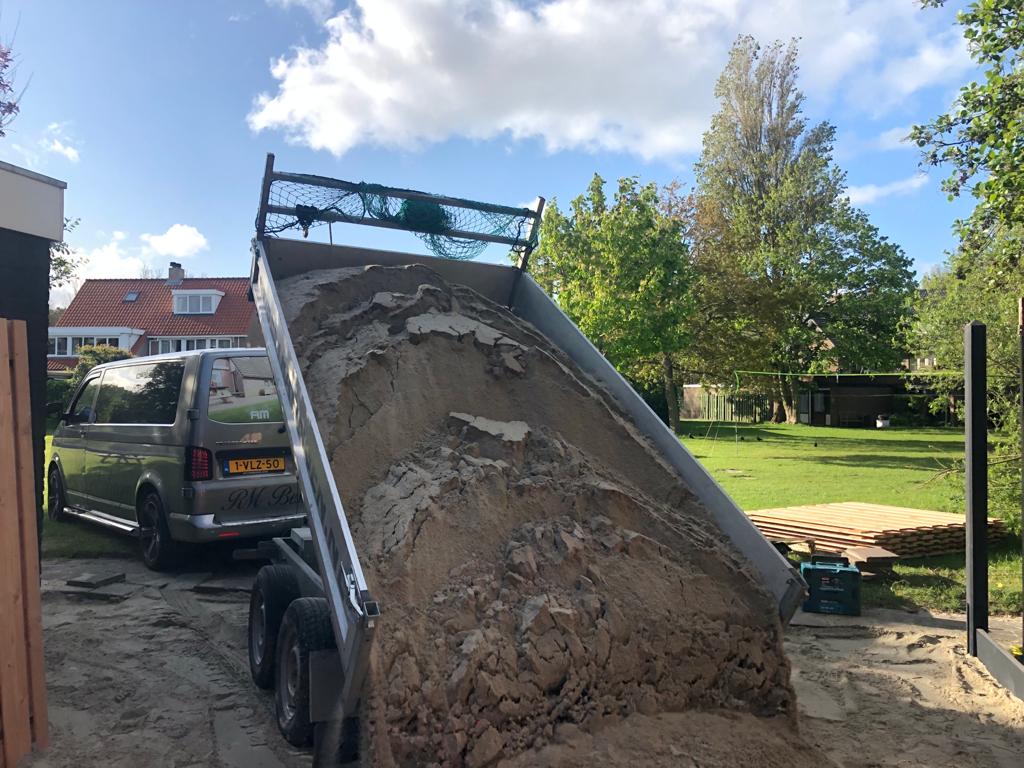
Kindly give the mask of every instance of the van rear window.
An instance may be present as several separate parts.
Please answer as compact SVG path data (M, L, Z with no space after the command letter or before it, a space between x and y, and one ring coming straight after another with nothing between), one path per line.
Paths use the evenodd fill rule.
M266 423L282 421L282 412L269 362L266 357L231 357L214 359L209 391L209 419L222 423Z

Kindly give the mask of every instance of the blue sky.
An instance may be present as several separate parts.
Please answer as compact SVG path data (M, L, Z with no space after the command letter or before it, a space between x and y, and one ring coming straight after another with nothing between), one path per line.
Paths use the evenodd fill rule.
M12 42L19 59L16 83L25 86L21 114L0 142L0 158L68 181L66 212L82 220L69 242L88 259L83 276L135 276L146 264L162 273L170 259L179 259L192 274L245 275L265 152L277 153L277 167L517 205L541 195L567 200L581 191L595 170L610 180L627 174L662 183L678 178L687 186L714 103L713 86L735 36L748 32L763 42L799 35L805 112L810 122L826 119L838 127L837 161L847 171L851 197L884 233L904 247L920 271L938 262L953 243L951 223L970 210L969 200L950 204L939 189L940 171L920 172L917 151L896 141L912 125L943 111L973 72L951 9L921 10L916 0L633 0L358 0L180 0L176 2L0 0L0 38ZM401 233L347 226L334 239L394 248L410 244Z

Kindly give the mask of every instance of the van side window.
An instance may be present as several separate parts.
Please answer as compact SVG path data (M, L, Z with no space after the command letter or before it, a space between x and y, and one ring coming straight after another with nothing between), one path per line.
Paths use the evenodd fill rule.
M78 424L89 423L93 421L94 411L94 402L100 383L100 379L97 375L96 377L88 381L69 410L70 417L68 420L68 424Z
M184 364L178 360L158 363L123 366L106 370L96 403L96 424L173 424L176 419Z
M209 392L208 408L210 420L222 423L261 423L282 421L282 411L269 361L266 357L244 357L216 358L213 363Z

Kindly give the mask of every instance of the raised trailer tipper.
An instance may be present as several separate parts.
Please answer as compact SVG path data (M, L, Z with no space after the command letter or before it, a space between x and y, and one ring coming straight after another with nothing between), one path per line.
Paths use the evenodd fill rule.
M292 744L317 743L316 759L324 764L356 756L360 714L374 633L389 611L387 595L372 595L342 500L357 469L339 465L337 439L325 430L325 414L315 408L324 384L305 381L298 341L292 338L284 287L324 273L350 275L372 270L423 274L417 300L440 301L448 285L456 286L463 301L477 301L488 316L533 336L581 386L599 391L625 434L634 435L660 472L672 476L703 509L744 563L760 587L773 601L784 624L802 599L803 584L798 575L673 434L528 273L530 254L536 245L543 199L529 209L494 205L399 189L275 171L272 154L267 161L252 251L252 294L283 408L302 493L308 507L308 525L261 547L277 564L261 569L253 591L249 627L250 661L254 679L262 687L275 687L279 727ZM478 445L462 463L448 448L469 432L507 446L530 432L537 442L575 455L544 422L540 404L535 415L528 406L511 421L498 423L481 414L443 413L453 436L435 447L454 465L482 472L508 471L508 462L481 458ZM528 738L528 696L516 694L520 708L506 734L495 728L454 732L442 748L465 754L468 764L487 764L488 753L515 752L512 730L521 729L520 742ZM334 245L339 224L360 224L416 233L435 256ZM412 331L401 324L413 322L395 309L398 293L383 291L363 302L392 313L392 327L424 337L433 330L423 317L452 321L452 314L420 314ZM543 688L550 695L571 696L556 689L573 675L550 670L539 661L524 674L531 693ZM387 496L389 482L407 482L384 466L377 472L360 469L360 494L375 481L366 498ZM517 266L470 261L488 243L506 244L517 256ZM582 559L595 537L571 520L560 541ZM613 553L652 539L627 530L625 544L613 533L597 533ZM524 545L511 554L529 578L538 569L532 547ZM325 225L330 244L291 237ZM591 587L602 578L594 567L577 582ZM579 692L574 694L579 718L588 712ZM514 368L521 364L504 352L492 353ZM472 627L458 626L463 651ZM472 695L452 684L452 701ZM426 375L409 386L430 388L432 377ZM592 517L611 527L612 520L589 512L582 526ZM602 480L594 493L604 493L610 484ZM444 605L443 589L430 605ZM419 392L420 402L429 402L431 392ZM572 613L552 607L552 616ZM506 603L516 597L502 590ZM706 577L711 590L717 577Z

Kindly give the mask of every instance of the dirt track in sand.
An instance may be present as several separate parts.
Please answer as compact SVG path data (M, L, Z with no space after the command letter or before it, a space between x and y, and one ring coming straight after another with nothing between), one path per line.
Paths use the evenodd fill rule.
M558 732L579 728L579 738L629 742L640 728L658 743L698 739L726 765L753 760L757 739L740 746L731 727L708 727L738 717L749 718L751 733L769 735L779 760L802 766L812 756L795 734L794 700L774 606L698 502L619 411L612 399L530 326L467 288L448 284L427 268L412 266L318 271L282 281L278 290L367 575L386 612L377 634L366 712L367 765L487 766L520 754L525 765L560 746ZM624 747L600 765L624 765L638 756ZM717 710L704 721L692 714L697 708Z
M800 732L812 750L794 747L788 722L721 710L605 718L588 733L568 723L556 727L547 745L502 762L502 768L609 768L613 766L821 768L823 753L841 768L1018 768L1024 748L1024 704L999 686L964 649L963 617L935 618L892 611L874 611L860 618L796 615L797 625L787 628L785 643L799 700ZM83 766L215 766L219 768L297 768L310 765L310 753L289 748L277 732L269 694L256 690L248 676L245 648L247 593L255 569L249 564L225 564L221 576L199 571L164 577L149 573L139 562L119 560L44 561L43 580L44 639L51 726L51 750L26 761L33 768L77 768ZM62 595L69 576L126 571L125 600L112 603ZM1007 643L1019 636L1019 620L992 618L992 629L1002 631Z

